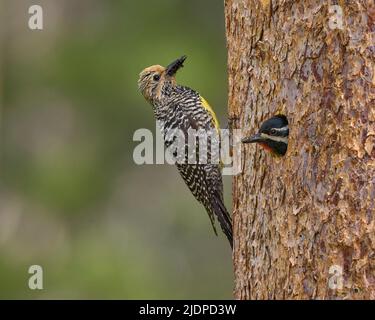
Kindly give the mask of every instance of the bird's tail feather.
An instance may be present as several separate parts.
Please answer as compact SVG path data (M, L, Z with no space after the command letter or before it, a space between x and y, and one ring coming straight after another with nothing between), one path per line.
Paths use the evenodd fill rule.
M215 194L212 205L213 209L214 212L221 226L222 231L223 231L227 238L231 246L232 249L233 247L233 239L232 224L232 220L224 204L222 199L219 195Z

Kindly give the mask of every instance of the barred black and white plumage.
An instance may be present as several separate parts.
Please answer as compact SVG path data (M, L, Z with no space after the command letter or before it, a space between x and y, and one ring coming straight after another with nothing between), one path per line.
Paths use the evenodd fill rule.
M141 72L138 84L141 91L144 96L151 104L156 118L160 124L166 147L170 147L173 143L175 138L174 134L175 130L181 130L187 137L189 129L210 131L218 134L220 129L215 115L213 111L206 101L195 91L187 87L177 85L175 79L175 74L179 68L181 68L186 57L183 57L170 64L167 68L157 65L147 68ZM232 226L231 218L224 204L223 197L223 187L220 163L211 161L217 154L211 153L211 145L218 136L213 135L208 141L208 162L187 163L188 157L187 152L184 152L184 161L179 161L176 165L181 176L194 196L205 208L210 218L214 230L217 235L215 224L215 215L219 222L221 228L233 247Z

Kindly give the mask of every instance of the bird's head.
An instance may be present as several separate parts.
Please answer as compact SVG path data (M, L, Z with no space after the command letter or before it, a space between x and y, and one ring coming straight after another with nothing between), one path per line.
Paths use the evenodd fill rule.
M277 155L284 156L287 150L289 130L287 118L283 115L277 115L265 121L261 126L257 134L242 139L242 143L259 143L262 147L271 152Z
M183 64L186 59L186 56L182 56L182 57L176 60L169 64L166 68L162 66L158 65L154 65L144 69L139 76L138 85L139 89L144 97L150 102L156 101L160 98L162 90L165 84L176 85L175 75L178 70L183 67Z

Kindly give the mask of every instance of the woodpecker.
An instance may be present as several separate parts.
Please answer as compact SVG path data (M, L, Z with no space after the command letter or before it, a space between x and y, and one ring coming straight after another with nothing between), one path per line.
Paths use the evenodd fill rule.
M166 147L170 146L172 142L169 138L168 133L177 129L182 131L186 136L189 129L200 130L215 130L220 133L219 123L213 110L206 100L197 92L185 86L177 85L175 77L177 71L183 67L186 56L182 56L165 67L158 65L154 65L147 68L142 71L139 76L138 85L139 89L144 97L152 106L155 117L158 122L163 124L162 132L164 139L164 143ZM232 223L231 217L224 204L223 197L223 187L221 169L220 163L190 163L187 161L184 163L177 163L176 166L181 176L196 199L205 207L216 235L215 216L219 222L222 230L233 248ZM208 154L210 152L207 147Z
M243 138L242 141L244 143L259 143L262 147L268 151L271 151L274 155L281 156L285 155L288 145L288 139L289 131L287 118L283 115L277 115L265 121L261 126L258 133L252 136Z

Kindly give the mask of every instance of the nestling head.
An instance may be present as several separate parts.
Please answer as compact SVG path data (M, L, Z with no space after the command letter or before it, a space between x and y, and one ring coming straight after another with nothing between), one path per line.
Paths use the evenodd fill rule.
M176 85L175 75L178 70L183 67L183 64L186 59L186 56L182 56L182 57L174 61L165 68L165 67L158 65L154 65L144 69L139 76L138 85L139 89L147 101L152 102L156 100L160 97L164 85L167 84Z
M289 131L287 118L283 115L277 115L265 121L261 126L257 134L242 139L242 143L258 143L265 149L275 154L280 156L285 155L288 145L288 139Z

